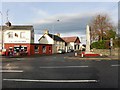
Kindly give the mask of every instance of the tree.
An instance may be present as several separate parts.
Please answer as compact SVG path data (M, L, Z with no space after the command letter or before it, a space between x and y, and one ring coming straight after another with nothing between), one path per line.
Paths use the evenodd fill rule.
M111 23L109 17L106 15L98 15L92 20L91 25L91 34L90 32L91 36L91 40L94 41L94 40L97 41L95 40L101 41L105 39L109 39L111 37L111 33L115 31L112 31L115 29Z

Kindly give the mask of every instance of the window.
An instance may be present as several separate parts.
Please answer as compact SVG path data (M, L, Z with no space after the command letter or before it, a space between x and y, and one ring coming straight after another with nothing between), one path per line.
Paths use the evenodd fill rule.
M35 53L38 53L39 51L39 47L38 46L34 46Z
M42 49L43 53L46 53L46 46L42 46Z
M25 32L21 32L20 35L21 38L25 38Z
M9 32L8 34L8 38L13 38L13 32Z
M76 49L76 44L75 46L75 51Z
M18 34L16 32L14 36L17 37L18 37Z
M79 46L78 44L78 48L79 50Z

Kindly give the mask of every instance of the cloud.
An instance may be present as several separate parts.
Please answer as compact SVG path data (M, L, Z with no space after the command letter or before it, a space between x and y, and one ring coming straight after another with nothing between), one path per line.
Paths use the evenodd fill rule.
M103 8L97 8L95 9L91 12L90 11L79 13L61 13L51 16L50 17L48 13L47 16L48 14L47 18L42 19L38 19L38 21L34 23L35 33L43 35L41 34L43 34L45 29L48 29L50 33L57 34L55 33L60 33L62 37L63 35L63 37L66 36L74 36L83 37L82 39L84 44L86 41L86 25L90 23L90 22L93 18L95 16L99 14L105 14L109 15L114 22L116 22L117 18L115 14L117 14L117 8L114 9L116 10L110 9L112 8L107 8L106 10ZM59 19L59 22L56 21Z
M36 17L40 17L39 16L43 18L49 16L48 12L44 10L33 7L31 7L32 12Z

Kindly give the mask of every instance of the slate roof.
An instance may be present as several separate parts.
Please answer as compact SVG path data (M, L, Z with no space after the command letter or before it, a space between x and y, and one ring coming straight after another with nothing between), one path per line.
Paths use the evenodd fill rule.
M56 35L50 34L48 34L52 39L56 41L60 41L65 42L62 38Z
M76 36L72 37L62 37L63 40L67 43L71 42L75 42L76 41L78 37L74 37Z
M13 25L9 27L5 26L2 26L2 30L33 30L33 26L31 25ZM1 29L1 25L0 27Z

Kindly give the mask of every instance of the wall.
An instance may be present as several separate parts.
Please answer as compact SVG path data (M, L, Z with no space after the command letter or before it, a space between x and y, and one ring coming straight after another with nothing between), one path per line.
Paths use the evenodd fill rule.
M109 56L110 54L110 49L93 49L93 52L98 54L107 55ZM118 56L118 53L119 49L117 48L113 49L112 50L111 55L116 56Z
M10 48L8 47L14 47L16 45L27 46L27 49L28 55L32 55L36 54L35 51L34 46L37 45L38 45L39 49L38 52L39 50L38 54L52 54L52 45L48 44L15 44L7 43L9 44L5 44L5 48L8 49ZM46 46L46 53L43 53L42 50L42 46ZM50 47L50 51L49 49Z
M39 43L44 44L53 44L53 39L52 39L46 34L43 36L46 38L42 38L39 42Z
M31 43L31 30L5 30L3 34L4 43ZM8 35L9 32L12 32L13 34L13 38L9 38ZM24 36L26 37L23 38L22 39L20 35L22 31L23 32L25 33ZM18 36L15 36L15 32L17 35ZM33 40L33 42L34 42L34 41Z
M21 44L15 43L17 44L13 43L5 43L4 46L5 44L5 49L9 49L9 47L13 47L13 49L15 45L27 46L28 55L32 54L31 53L30 50L31 52L30 45L31 44Z

